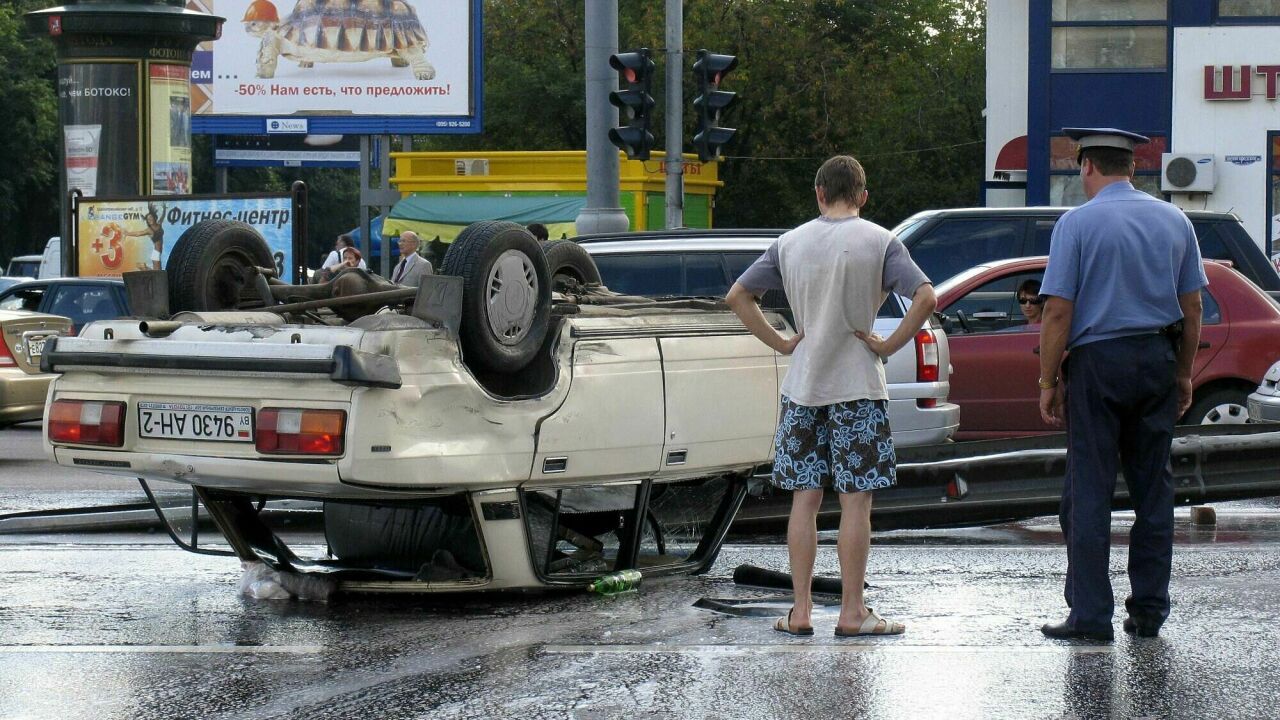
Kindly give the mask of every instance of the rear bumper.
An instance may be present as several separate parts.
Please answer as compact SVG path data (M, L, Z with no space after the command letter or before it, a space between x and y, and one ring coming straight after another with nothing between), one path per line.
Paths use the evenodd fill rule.
M1280 396L1265 395L1254 393L1247 397L1247 403L1249 419L1255 422L1267 422L1280 423Z
M42 419L49 384L55 376L46 374L31 375L16 369L0 371L0 424L5 424Z
M935 444L945 442L954 435L959 426L960 410L958 405L945 402L945 397L938 400L938 405L933 408L919 408L917 399L890 400L888 404L889 419L895 444L899 446L914 446Z
M336 461L279 461L259 459L233 459L192 455L149 453L59 447L52 448L53 458L58 464L106 473L157 481L173 482L256 495L276 495L301 498L358 499L396 497L394 493L344 485L340 480Z

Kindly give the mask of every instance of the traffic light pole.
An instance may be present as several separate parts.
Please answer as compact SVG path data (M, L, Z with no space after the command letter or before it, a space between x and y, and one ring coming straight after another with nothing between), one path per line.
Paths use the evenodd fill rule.
M620 174L617 148L609 140L608 133L617 121L617 114L609 99L610 93L617 89L617 77L608 60L618 50L618 0L592 0L585 3L585 38L587 189L587 204L575 221L578 234L626 231L630 225L625 212L619 205Z
M683 137L683 0L666 0L666 86L665 129L666 153L665 220L667 229L683 227Z

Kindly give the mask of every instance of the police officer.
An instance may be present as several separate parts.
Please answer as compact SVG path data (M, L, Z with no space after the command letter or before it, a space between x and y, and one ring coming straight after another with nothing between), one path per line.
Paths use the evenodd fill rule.
M1079 143L1077 157L1087 203L1064 214L1055 226L1041 294L1046 296L1040 340L1040 412L1047 423L1068 428L1068 458L1059 518L1069 552L1064 596L1071 612L1063 623L1043 625L1042 632L1049 637L1112 640L1114 600L1108 572L1111 504L1118 470L1123 471L1137 517L1130 533L1129 572L1132 594L1126 601L1125 631L1154 637L1168 615L1172 549L1174 493L1169 458L1174 422L1191 404L1191 370L1200 335L1201 289L1207 284L1193 227L1179 208L1133 188L1134 145L1149 142L1145 136L1110 128L1063 128L1063 133Z

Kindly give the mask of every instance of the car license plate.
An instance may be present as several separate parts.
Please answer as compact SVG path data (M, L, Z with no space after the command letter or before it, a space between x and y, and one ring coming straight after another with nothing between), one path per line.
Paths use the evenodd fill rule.
M253 408L248 406L225 406L192 404L143 402L138 404L138 418L139 436L146 438L181 439L230 442L253 442Z
M46 344L47 338L43 337L38 339L32 339L28 341L27 346L28 356L31 358L36 358L41 356Z

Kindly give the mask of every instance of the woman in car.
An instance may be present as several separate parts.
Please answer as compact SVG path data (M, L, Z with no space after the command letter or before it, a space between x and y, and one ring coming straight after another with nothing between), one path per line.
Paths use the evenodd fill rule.
M1044 299L1039 293L1041 285L1041 281L1037 279L1028 279L1019 285L1016 295L1020 310L1026 320L1027 326L1040 325Z

